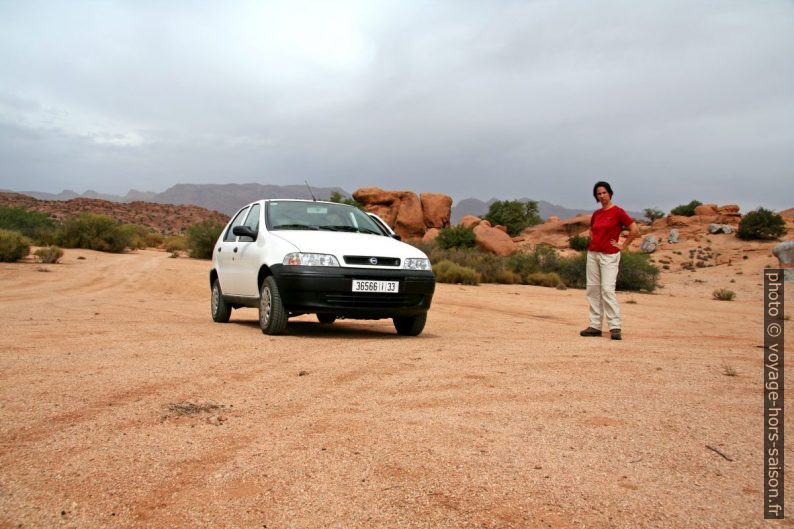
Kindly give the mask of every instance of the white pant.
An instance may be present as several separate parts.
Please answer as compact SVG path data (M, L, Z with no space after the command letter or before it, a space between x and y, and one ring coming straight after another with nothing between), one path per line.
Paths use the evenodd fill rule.
M601 330L603 313L605 312L609 329L619 329L621 325L620 311L615 291L616 280L619 268L620 253L609 254L598 252L588 252L587 256L586 275L587 286L586 291L590 309L589 314L590 321L589 326Z

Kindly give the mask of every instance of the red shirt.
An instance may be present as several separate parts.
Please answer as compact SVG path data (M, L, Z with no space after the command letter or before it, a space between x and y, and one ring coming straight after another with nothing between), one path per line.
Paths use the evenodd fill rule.
M588 251L600 252L610 254L618 253L621 250L610 243L611 239L617 241L624 227L630 226L634 221L623 209L613 204L612 208L595 210L591 218L591 241L588 247Z

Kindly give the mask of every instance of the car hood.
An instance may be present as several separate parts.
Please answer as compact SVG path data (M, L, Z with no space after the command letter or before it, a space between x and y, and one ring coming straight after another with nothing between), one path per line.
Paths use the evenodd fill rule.
M335 255L342 262L341 257L345 255L357 255L405 258L420 258L427 257L422 251L410 245L389 237L369 234L326 231L278 230L271 233L287 241L297 247L299 251L307 253L319 253Z

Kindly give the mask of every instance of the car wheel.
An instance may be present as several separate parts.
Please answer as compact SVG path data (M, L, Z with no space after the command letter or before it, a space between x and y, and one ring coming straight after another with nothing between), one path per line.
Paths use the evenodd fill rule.
M259 308L259 319L262 332L269 335L275 335L283 333L287 323L288 315L283 305L276 281L272 276L268 276L263 283L261 288Z
M212 285L211 294L211 314L213 321L221 323L227 323L230 318L232 308L223 298L223 296L218 279L215 279Z
M337 318L336 316L332 314L323 313L319 313L316 315L319 322L323 324L330 324L334 323Z
M393 317L393 322L398 334L409 336L417 336L423 331L427 317L427 312L412 316L398 317Z

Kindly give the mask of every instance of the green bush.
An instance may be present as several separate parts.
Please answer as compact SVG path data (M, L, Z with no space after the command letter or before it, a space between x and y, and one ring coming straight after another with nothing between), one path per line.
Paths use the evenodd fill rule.
M29 238L39 244L48 244L52 242L57 225L55 221L44 213L35 211L30 211L24 208L0 207L0 229L16 231Z
M31 241L19 232L4 229L0 229L0 261L5 262L16 262L29 254Z
M339 203L349 205L357 208L363 210L363 204L360 203L353 198L344 198L339 192L335 191L330 194L329 202Z
M89 213L85 213L75 218L70 219L64 222L56 233L55 239L60 246L68 248L81 248L114 253L121 253L132 244L130 233L123 228L121 223L107 216Z
M647 208L643 210L645 216L652 224L656 220L664 217L665 215L663 211L657 209L651 208ZM693 212L694 214L694 207Z
M583 235L576 235L569 238L569 246L573 249L579 251L586 251L591 241L591 237Z
M540 286L556 288L560 286L565 286L559 275L555 272L533 272L535 273L528 274L526 278L526 284Z
M37 249L34 253L34 255L38 261L44 264L52 264L56 263L63 257L64 253L60 247L56 246L47 246L49 247L41 248Z
M524 228L538 224L542 222L538 212L538 204L534 201L523 202L518 200L512 201L496 201L489 206L489 211L483 218L487 220L494 226L499 225L505 226L508 232L512 236L517 236Z
M163 236L146 226L135 224L122 224L121 229L129 239L129 249L143 249L151 247L157 247L163 243Z
M163 244L166 251L170 253L172 257L178 257L180 252L183 252L187 250L187 243L184 237L174 235L176 236L170 236L165 239Z
M453 227L445 227L440 230L435 242L442 248L446 249L455 248L471 248L475 246L475 236L472 229L458 225Z
M721 288L723 289L718 289L713 291L712 296L714 300L730 301L734 300L736 295L733 291L727 289Z
M652 292L658 287L658 280L660 272L659 268L650 262L650 255L644 253L623 251L621 254L620 264L616 287L617 290L632 291L641 291Z
M737 235L740 239L749 240L755 239L766 240L772 240L780 238L786 234L786 227L785 220L778 214L762 207L759 208L746 214L740 221Z
M462 266L448 260L443 260L433 266L433 271L436 277L436 282L445 283L476 285L480 283L480 274L476 271L470 268Z
M211 259L214 246L224 227L223 225L213 221L207 220L193 225L187 228L187 244L190 257L201 259Z
M672 209L670 213L673 215L686 216L690 217L694 216L696 207L703 204L697 200L693 200L689 203L680 205Z

